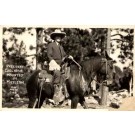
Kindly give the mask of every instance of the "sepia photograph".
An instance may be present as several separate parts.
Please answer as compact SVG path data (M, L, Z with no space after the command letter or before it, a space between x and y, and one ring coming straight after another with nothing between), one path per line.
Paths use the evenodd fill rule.
M34 135L41 134L66 135L70 134L85 135L93 134L99 135L117 134L123 134L132 135L134 132L134 123L135 119L134 115L135 107L135 90L134 86L135 74L134 75L135 67L134 63L135 57L135 31L134 0L122 1L114 0L110 1L104 0L103 1L97 0L92 1L90 0L75 1L71 0L65 1L60 0L56 1L52 0L30 1L5 0L1 1L0 16L0 46L1 44L0 55L1 86L0 93L0 123L1 131L4 135L19 134L23 135L27 133Z
M117 27L109 28L74 27L49 27L46 26L42 27L3 27L2 30L2 98L2 108L26 108L57 109L106 109L110 111L129 111L135 111L135 91L133 87L133 64L134 34L134 28Z

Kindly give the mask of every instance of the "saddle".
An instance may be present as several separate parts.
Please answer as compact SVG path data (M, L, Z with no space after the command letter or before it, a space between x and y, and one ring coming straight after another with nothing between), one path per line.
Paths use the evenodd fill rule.
M53 81L53 77L52 73L46 70L41 70L41 73L40 71L38 79L41 81L47 82L51 83Z
M50 83L53 83L53 71L49 71L49 69L44 69L40 71L38 78L38 80ZM70 68L67 63L63 64L62 64L61 68L60 72L61 70L61 77L63 81L64 79L64 81L69 78L70 72Z

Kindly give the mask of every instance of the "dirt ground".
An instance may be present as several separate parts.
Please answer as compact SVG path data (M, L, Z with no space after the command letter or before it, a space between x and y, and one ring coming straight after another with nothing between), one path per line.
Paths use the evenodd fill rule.
M116 109L112 108L109 108L110 111L135 111L135 97L126 97L128 98L124 98L122 101L122 105L121 103L120 108Z
M104 108L105 109L108 109L110 111L135 111L135 97L128 97L123 99L122 100L122 105L121 103L120 108L116 109L118 108L114 108L110 107ZM28 104L28 99L24 99L22 103L5 103L3 106L3 108L27 108ZM70 106L68 105L56 107L55 108L51 105L47 105L44 103L42 107L42 109L53 109L51 108L55 109L59 109L57 108L62 109L70 109ZM95 107L96 106L98 105L96 105L92 104L88 104L88 105L90 108L91 109ZM77 108L79 109L83 109L82 108L79 103ZM102 107L100 106L98 106L98 110L99 109L104 109Z

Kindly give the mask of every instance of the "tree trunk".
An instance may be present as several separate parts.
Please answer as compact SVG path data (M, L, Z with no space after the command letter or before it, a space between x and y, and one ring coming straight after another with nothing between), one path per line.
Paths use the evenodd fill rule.
M101 89L101 96L100 105L105 106L107 106L107 102L108 92L108 87L104 84L102 84Z
M107 53L110 57L110 42L111 38L110 40L111 32L110 28L108 28L107 39L107 44L106 51L107 49Z

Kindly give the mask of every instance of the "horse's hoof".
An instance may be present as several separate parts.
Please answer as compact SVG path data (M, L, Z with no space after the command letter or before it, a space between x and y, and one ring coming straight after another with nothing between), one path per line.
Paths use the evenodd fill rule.
M54 100L50 99L48 99L49 103L50 103L54 105L55 104Z
M62 102L61 106L64 107L68 106L68 100L66 100Z
M52 106L56 108L56 107L60 107L60 106L59 102L57 105L56 103Z

